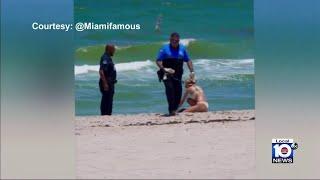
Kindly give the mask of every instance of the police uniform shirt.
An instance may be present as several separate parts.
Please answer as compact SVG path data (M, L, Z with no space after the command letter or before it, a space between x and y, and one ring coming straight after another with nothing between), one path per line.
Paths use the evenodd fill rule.
M116 81L116 71L115 66L110 56L106 53L104 53L101 58L100 63L100 70L103 70L104 73L107 78L107 81L110 83L115 83Z
M167 68L171 68L175 70L174 77L180 79L182 78L183 70L183 62L187 62L191 60L190 59L186 50L185 45L184 47L181 43L177 48L170 47L172 46L169 44L165 44L160 50L158 54L157 61L161 61L163 62L163 66Z
M179 44L178 48L173 48L169 45L171 44L165 44L160 50L158 54L157 61L162 61L166 59L177 59L185 61L183 62L188 62L190 59L185 47L181 44Z

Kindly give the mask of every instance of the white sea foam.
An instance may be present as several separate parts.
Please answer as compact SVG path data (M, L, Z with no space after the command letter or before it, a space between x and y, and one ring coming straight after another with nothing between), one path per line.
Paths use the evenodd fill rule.
M216 80L224 80L233 79L233 75L246 74L254 74L254 59L198 59L193 62L197 76L201 79Z
M147 61L137 61L133 62L123 63L116 64L116 67L117 71L125 71L134 70L138 70L151 65L154 65L154 63L149 60L145 60Z
M180 43L185 46L187 46L192 42L196 41L196 39L192 38L187 38L185 39L180 39ZM163 44L167 44L170 42L167 41L165 42L163 42Z
M75 76L76 75L89 73L90 71L93 72L98 72L99 70L99 65L76 65L74 69Z
M245 65L247 66L254 65L254 59L197 59L196 61L195 59L193 63L197 65L206 65L204 66L216 65L218 64L232 67L240 65Z
M195 69L196 75L198 80L224 80L233 79L234 75L245 74L254 74L254 59L194 59L193 62ZM118 72L118 78L122 80L123 82L128 81L135 81L139 80L141 82L156 78L156 72L158 68L156 67L155 63L149 60L144 61L137 61L133 62L119 63L115 65ZM79 66L75 66L75 75L84 75L87 73L94 72L98 77L99 65L83 65ZM81 76L81 78L95 78L97 77ZM185 78L188 76L187 69L185 74L184 73Z
M116 70L119 72L123 71L138 70L154 64L149 60L145 60L147 61L137 61L133 62L121 63L115 64ZM84 74L91 72L98 72L99 70L99 65L76 65L74 71L75 75Z
M180 39L180 43L184 45L185 46L187 46L192 42L197 40L192 38L188 38L186 39Z
M86 52L88 52L87 48L83 47L81 48L79 48L75 51L80 52L88 53Z

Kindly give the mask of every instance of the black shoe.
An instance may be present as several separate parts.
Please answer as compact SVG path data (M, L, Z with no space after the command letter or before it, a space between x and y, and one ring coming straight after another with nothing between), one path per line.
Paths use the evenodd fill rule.
M166 117L175 116L176 114L176 112L172 112L170 113L161 115L159 116Z
M173 111L169 113L169 116L175 116L177 114L175 113L177 112Z

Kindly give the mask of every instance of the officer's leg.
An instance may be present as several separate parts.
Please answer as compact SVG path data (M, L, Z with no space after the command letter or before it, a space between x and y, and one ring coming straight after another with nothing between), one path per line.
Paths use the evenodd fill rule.
M105 93L103 93L104 91L102 86L102 82L100 78L99 83L99 89L101 93L100 109L100 111L101 115L105 115L106 111L105 113L105 102L106 102L105 98L103 94Z
M113 86L109 86L110 90L109 88L107 99L107 102L106 115L112 115L113 101L114 92L114 88Z
M114 94L113 92L110 96L110 101L109 108L109 112L108 110L109 115L112 115L113 105L113 98Z
M174 110L177 110L178 109L182 94L182 86L181 81L175 80L174 83L174 89L175 93L173 94L175 94L174 101Z
M170 114L173 110L174 112L174 96L175 96L174 92L174 88L173 83L171 78L166 79L168 80L164 80L165 90L166 88L166 93L167 101L169 106L168 109L168 110Z
M102 86L102 82L100 79L99 84L99 88L102 96L101 98L100 109L101 115L106 115L106 97L105 92Z
M102 91L102 95L100 107L101 115L107 115L107 105L108 97L107 93Z

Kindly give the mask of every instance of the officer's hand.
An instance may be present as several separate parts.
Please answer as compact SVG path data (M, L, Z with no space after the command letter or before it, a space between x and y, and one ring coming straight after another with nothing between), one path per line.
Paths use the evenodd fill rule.
M103 86L104 91L108 91L109 89L108 83L107 85L106 82Z
M193 72L191 72L189 76L190 78L191 79L195 81L195 73Z

